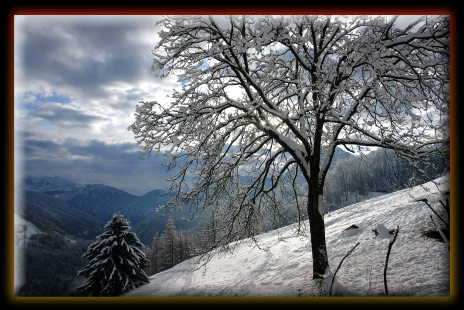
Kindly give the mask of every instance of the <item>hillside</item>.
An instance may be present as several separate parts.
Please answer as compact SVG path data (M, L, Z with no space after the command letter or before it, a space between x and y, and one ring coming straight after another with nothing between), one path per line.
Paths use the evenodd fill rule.
M115 213L119 211L131 222L132 229L137 235L144 245L149 245L155 233L161 233L165 227L166 220L171 216L175 221L176 227L180 230L186 230L195 226L198 222L183 220L189 212L188 208L183 208L179 211L167 209L163 212L156 212L157 208L167 203L171 196L164 195L164 190L156 189L148 192L140 197L112 187L100 184L79 184L60 177L37 177L27 176L20 187L24 192L22 199L26 204L28 216L33 215L36 222L44 219L53 225L62 228L68 228L72 230L72 235L82 237L89 235L92 239L96 233L89 234L89 232L103 231L103 226L111 217ZM66 217L76 222L74 223L65 223ZM83 216L88 218L82 221Z
M95 217L105 223L109 220L114 213L121 210L131 203L139 198L121 190L101 184L81 184L75 183L60 177L35 177L27 176L23 183L23 188L26 190L38 191L51 196L62 201L75 208L87 214Z
M71 294L73 288L69 285L75 280L77 271L84 266L85 260L80 257L92 239L103 231L103 224L96 219L68 205L64 202L49 195L36 191L24 190L18 198L19 205L14 211L14 227L15 231L14 244L14 256L21 258L14 264L15 276L15 295L20 296L61 296Z
M392 249L388 267L388 288L391 296L450 296L450 252L446 243L426 236L427 232L435 230L430 218L432 213L423 202L414 201L415 198L432 191L437 187L428 182L425 187L418 186L367 200L332 212L325 216L327 245L331 269L334 272L342 258L358 241L360 244L345 261L337 274L333 294L337 296L383 296L383 267L391 236L382 233L381 228L394 229L398 224L399 233ZM234 249L233 253L219 251L213 254L210 261L204 266L196 264L201 258L195 257L149 278L150 283L125 294L129 296L314 296L327 295L329 285L322 288L312 278L312 261L310 251L311 246L307 236L294 234L299 224L294 224L257 236L258 247L249 238L233 244ZM449 176L436 180L449 187ZM437 210L442 210L438 201L431 205ZM309 227L304 223L301 228L307 233ZM379 232L377 237L373 231L376 227ZM346 229L354 224L359 228Z
M75 282L77 271L83 268L87 261L81 257L90 243L95 241L95 237L103 232L105 223L110 219L113 213L122 210L133 220L133 231L144 236L144 243L150 244L154 234L153 230L162 231L168 216L162 216L155 214L155 209L167 199L161 197L162 191L158 190L152 191L143 196L134 196L118 189L103 185L95 184L80 184L58 177L26 177L16 193L18 198L14 213L15 237L15 256L21 257L20 263L15 265L15 271L19 280L15 281L15 293L19 296L70 296L79 281ZM143 222L143 226L137 231L137 222Z
M129 194L121 190L100 184L86 184L66 196L62 195L58 196L62 200L90 215L94 216L99 219L105 222L115 213L123 208L128 204L137 199L137 196Z
M52 196L36 191L25 190L19 198L20 203L23 207L22 214L25 218L37 226L43 231L48 232L54 231L80 238L93 238L102 232L104 223L94 217L88 215L83 212Z

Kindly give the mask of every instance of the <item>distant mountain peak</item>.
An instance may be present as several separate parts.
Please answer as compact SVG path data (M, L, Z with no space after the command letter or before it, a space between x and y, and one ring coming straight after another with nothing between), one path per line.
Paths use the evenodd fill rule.
M18 187L28 190L38 191L44 193L54 196L60 194L67 192L74 191L77 189L82 187L83 185L71 181L61 177L46 177L48 176L43 177L27 176L23 180Z

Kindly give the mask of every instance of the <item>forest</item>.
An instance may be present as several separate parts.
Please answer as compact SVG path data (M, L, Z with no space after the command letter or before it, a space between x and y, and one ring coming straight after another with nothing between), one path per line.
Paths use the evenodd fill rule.
M195 254L195 247L192 234L190 233L186 235L183 231L176 230L174 219L170 218L166 222L165 229L159 236L157 232L153 237L150 247L146 249L145 253L149 261L149 263L145 271L148 276L150 276L161 271L168 269L181 262L194 256Z
M407 160L397 157L393 151L382 150L378 150L365 156L355 156L337 161L328 174L324 189L325 191L324 203L326 212L338 209L353 203L361 201L369 197L369 193L391 193L395 191L427 182L445 174L449 171L449 158L438 156L433 156L428 166L422 166L418 168L410 164Z

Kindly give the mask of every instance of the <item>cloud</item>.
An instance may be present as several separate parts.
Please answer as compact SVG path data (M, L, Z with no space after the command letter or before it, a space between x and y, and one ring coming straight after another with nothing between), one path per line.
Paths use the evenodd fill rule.
M151 70L153 59L151 51L158 37L155 22L158 17L154 16L20 16L15 19L15 112L21 111L21 121L27 121L27 127L48 135L49 139L79 138L83 141L94 138L107 141L124 142L131 142L134 138L125 130L132 121L135 106L142 100L166 100L166 95L177 86L176 77L171 77L161 80Z
M41 107L31 113L32 116L40 118L45 119L57 125L67 127L89 127L92 122L108 120L108 117L101 116L97 115L93 115L84 111L79 110L74 108L63 106L59 103L49 103Z
M29 159L38 158L44 158L51 159L62 158L66 154L66 150L60 145L53 141L47 140L29 139L24 146L23 153L27 155Z
M18 86L24 93L31 90L49 95L54 91L65 93L85 107L92 106L130 88L137 88L140 83L148 83L158 86L167 86L170 80L162 81L151 72L153 57L151 52L157 37L154 16L128 16L117 18L107 18L99 16L83 18L78 16L72 16L65 18L58 16L27 16L19 19L15 31L18 35L15 44L15 58L18 62L15 66L18 72Z
M165 167L166 159L162 157L151 157L144 159L132 143L110 144L96 140L92 140L85 143L75 139L68 139L61 143L51 140L40 138L33 134L25 132L20 145L24 170L24 175L41 176L60 176L79 183L100 183L115 187L136 195L142 195L154 189L167 189L169 184L166 180L170 174Z
M43 80L47 81L56 88L65 87L76 90L81 90L86 96L99 97L103 98L109 96L103 86L122 81L135 84L141 79L150 78L151 55L150 51L151 45L143 41L138 41L138 46L134 44L134 38L138 38L139 32L150 26L149 21L155 18L141 18L138 23L131 19L115 21L109 20L105 23L99 22L97 18L84 20L71 18L66 22L59 18L51 16L47 19L42 18L38 19L31 17L23 21L21 29L23 40L19 54L22 60L23 77L26 81ZM151 79L156 80L152 74ZM153 27L153 32L157 31Z
M21 165L22 175L49 176L61 176L80 183L103 183L139 195L156 188L167 188L166 178L168 174L163 166L167 161L163 158L152 157L144 160L133 144L134 138L127 128L132 121L136 105L142 100L167 100L167 95L177 86L176 77L170 77L160 80L151 70L153 59L152 50L157 39L156 16L30 16L15 16L15 165Z

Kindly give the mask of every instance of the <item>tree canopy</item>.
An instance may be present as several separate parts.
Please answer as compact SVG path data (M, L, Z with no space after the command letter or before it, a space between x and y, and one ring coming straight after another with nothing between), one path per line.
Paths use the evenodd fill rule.
M448 16L420 17L401 27L397 25L398 17L338 16L233 16L227 17L183 16L165 18L160 23L160 40L155 47L153 69L161 76L176 74L182 83L181 90L173 91L171 103L167 105L156 102L142 102L136 109L134 122L130 127L145 153L163 154L170 157L170 167L177 167L178 171L172 178L171 190L177 194L172 203L181 205L196 203L199 210L212 205L217 206L215 236L217 245L225 245L231 241L253 235L262 219L279 217L279 198L293 196L300 213L300 201L305 200L310 223L315 276L320 277L328 267L323 220L321 209L324 182L337 145L352 151L373 147L392 149L397 155L414 163L427 161L431 154L449 152L449 50L450 22ZM306 185L301 192L301 181Z

